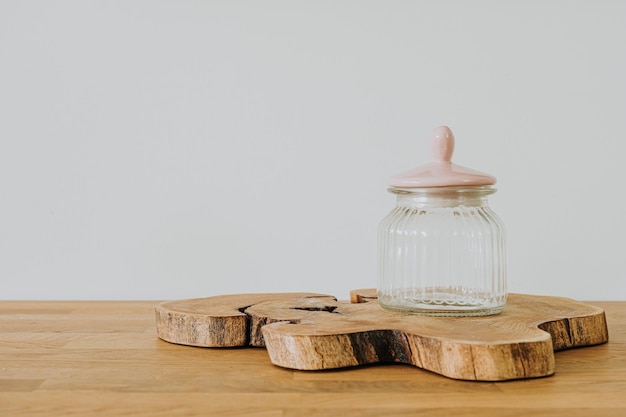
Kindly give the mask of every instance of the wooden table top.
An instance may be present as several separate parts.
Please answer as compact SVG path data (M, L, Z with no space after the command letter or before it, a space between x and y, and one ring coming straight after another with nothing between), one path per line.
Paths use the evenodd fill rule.
M626 412L626 302L590 302L606 310L610 339L607 344L556 353L556 374L550 377L502 382L474 382L453 380L406 365L382 365L331 371L294 371L273 366L263 348L196 348L171 344L157 338L155 329L154 302L42 302L0 301L0 416L191 416L195 415L300 416L387 416L391 415L466 416L625 416Z

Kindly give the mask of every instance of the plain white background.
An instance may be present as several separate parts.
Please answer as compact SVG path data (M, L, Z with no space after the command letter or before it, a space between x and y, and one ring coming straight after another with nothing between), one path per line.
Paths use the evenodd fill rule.
M434 127L445 124L453 128L457 141L454 162L496 175L498 190L490 202L508 226L509 285L512 292L558 295L587 300L626 299L626 222L624 190L626 91L626 1L235 1L0 1L0 299L170 299L250 292L315 291L347 298L350 289L376 286L376 228L395 201L386 191L387 177L429 161L427 138Z

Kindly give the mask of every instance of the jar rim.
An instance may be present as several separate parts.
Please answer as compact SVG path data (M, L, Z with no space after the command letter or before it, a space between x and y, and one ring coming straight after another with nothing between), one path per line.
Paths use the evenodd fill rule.
M437 187L418 187L412 188L392 187L388 187L387 191L393 194L400 195L433 196L436 197L448 197L464 195L477 197L489 195L494 193L498 190L489 184L484 186L459 186Z

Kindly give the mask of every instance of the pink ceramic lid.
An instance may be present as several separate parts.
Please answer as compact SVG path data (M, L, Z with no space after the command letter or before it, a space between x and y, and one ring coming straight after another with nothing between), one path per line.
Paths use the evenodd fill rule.
M433 162L418 167L409 171L396 175L390 179L389 184L391 187L402 188L417 188L440 187L467 186L477 186L492 185L496 183L496 178L488 174L477 171L458 165L452 163L451 159L454 149L454 136L451 130L446 126L441 126L434 129L431 136L431 149Z

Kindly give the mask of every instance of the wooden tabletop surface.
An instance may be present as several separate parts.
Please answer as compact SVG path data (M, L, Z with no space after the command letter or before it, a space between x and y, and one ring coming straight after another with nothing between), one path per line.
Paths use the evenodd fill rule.
M453 380L406 365L382 365L331 371L294 371L273 366L263 348L195 348L171 344L157 338L155 328L154 302L40 302L0 301L0 416L218 416L388 416L392 415L463 416L534 416L626 416L626 302L592 302L606 310L610 339L608 344L556 353L556 374L545 378L499 382L473 382Z

